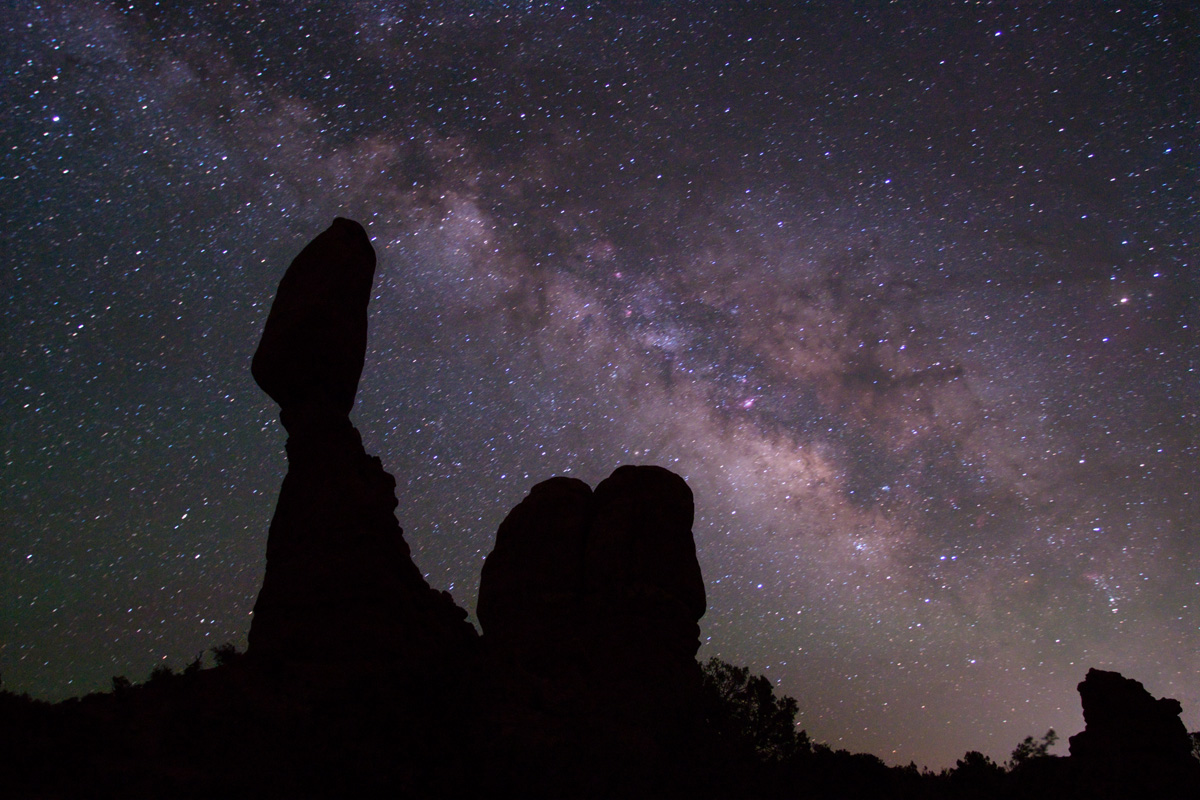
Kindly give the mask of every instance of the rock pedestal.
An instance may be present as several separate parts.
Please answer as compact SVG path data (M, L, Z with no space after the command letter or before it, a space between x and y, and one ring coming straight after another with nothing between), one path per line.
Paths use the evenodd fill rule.
M288 432L288 467L268 537L266 575L253 613L248 652L255 660L336 664L403 663L432 665L459 657L476 635L448 594L432 591L413 562L396 517L395 480L384 470L378 458L367 455L349 417L365 359L368 305L376 258L363 227L340 217L295 258L282 280L251 368L256 381L281 407L281 420Z

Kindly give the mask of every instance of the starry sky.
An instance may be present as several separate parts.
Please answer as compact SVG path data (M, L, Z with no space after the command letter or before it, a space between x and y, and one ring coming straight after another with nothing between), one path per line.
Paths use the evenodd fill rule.
M291 258L338 214L363 222L379 254L367 362L352 420L398 482L398 518L428 580L473 610L481 567L500 521L536 481L566 473L595 484L621 463L661 463L686 477L697 496L696 540L709 598L700 654L750 666L800 702L799 724L828 744L939 769L972 748L1002 760L1024 735L1082 730L1076 685L1090 667L1116 669L1183 703L1187 728L1200 728L1200 560L1196 252L1196 27L1181 3L1008 2L610 3L393 2L11 3L0 12L1 260L0 672L6 688L53 700L108 688L113 674L143 680L157 663L181 666L212 645L244 641L263 570L267 528L286 465L276 406L253 384L248 367L277 284Z

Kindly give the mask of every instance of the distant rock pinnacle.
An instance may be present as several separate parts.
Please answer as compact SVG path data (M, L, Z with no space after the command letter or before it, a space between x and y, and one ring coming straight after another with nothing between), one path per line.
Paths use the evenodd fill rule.
M1092 668L1078 686L1083 708L1085 730L1069 738L1071 757L1083 773L1102 786L1134 788L1144 797L1196 796L1175 793L1184 786L1200 790L1200 765L1191 755L1191 740L1181 719L1182 707L1176 699L1167 698L1155 699L1138 680L1126 678L1117 672L1099 670Z

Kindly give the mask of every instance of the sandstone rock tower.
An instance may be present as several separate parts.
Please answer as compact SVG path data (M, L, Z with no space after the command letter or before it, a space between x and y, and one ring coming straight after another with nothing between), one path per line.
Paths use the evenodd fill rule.
M360 436L349 420L365 358L367 335L367 312L376 260L365 230L355 221L339 218L298 254L282 279L251 367L256 382L281 406L280 418L288 433L288 467L269 532L266 575L256 603L249 638L249 654L257 660L303 663L386 663L436 667L437 662L455 659L475 638L475 632L448 594L432 591L416 567L395 516L395 479L382 468L380 459L365 454Z

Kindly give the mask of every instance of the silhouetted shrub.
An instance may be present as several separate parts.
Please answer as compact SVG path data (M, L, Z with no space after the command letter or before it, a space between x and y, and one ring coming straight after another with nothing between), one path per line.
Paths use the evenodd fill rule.
M956 766L949 774L951 783L961 795L973 797L994 797L999 791L1006 774L1005 769L978 751L968 751L962 759L956 760Z
M1046 758L1049 754L1049 749L1054 745L1058 738L1057 732L1050 728L1040 740L1035 740L1033 736L1027 736L1012 752L1007 765L1010 770L1014 769L1023 763L1036 758Z
M153 668L145 684L147 687L161 687L170 683L176 676L170 666L164 663L158 665Z
M211 648L210 651L213 655L217 666L225 666L234 662L242 655L238 650L234 643L231 641Z

